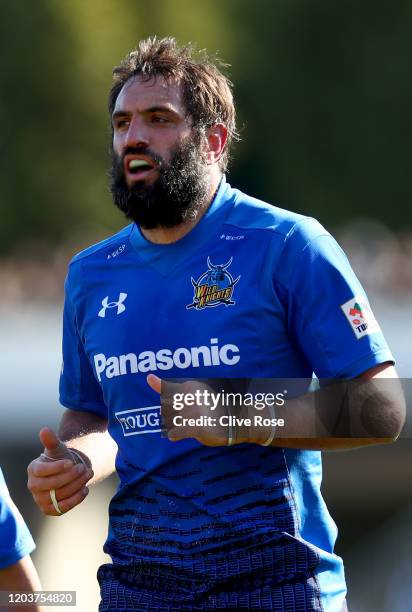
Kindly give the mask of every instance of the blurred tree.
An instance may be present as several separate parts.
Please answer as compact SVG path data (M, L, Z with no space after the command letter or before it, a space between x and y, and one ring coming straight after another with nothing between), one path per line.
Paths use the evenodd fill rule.
M244 141L238 145L230 176L232 182L257 196L321 218L327 224L335 224L353 216L376 216L396 229L411 225L408 161L411 122L412 82L408 71L412 47L411 27L412 7L407 0L356 3L352 0L334 4L325 0L225 0L225 4L214 0L160 0L154 4L132 0L40 0L29 3L12 3L0 0L2 19L0 23L2 89L0 95L2 140L0 252L14 251L27 243L50 245L102 236L125 224L111 204L106 185L108 126L106 103L112 68L140 39L150 34L175 35L182 43L191 40L233 64L232 72Z
M234 80L237 85L238 103L247 120L246 141L233 172L237 183L271 201L281 201L284 206L320 217L326 224L335 224L357 216L377 216L396 229L411 225L412 215L409 204L412 193L408 176L411 123L409 108L412 102L412 80L409 69L409 58L412 52L412 4L406 0L357 3L351 0L333 4L325 0L288 0L249 2L230 1L231 23L242 23L243 53L240 61L234 61Z

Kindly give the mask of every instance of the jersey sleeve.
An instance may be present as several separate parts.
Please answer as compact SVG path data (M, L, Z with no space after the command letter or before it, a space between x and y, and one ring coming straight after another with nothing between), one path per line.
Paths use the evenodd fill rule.
M281 280L281 288L286 305L289 332L304 354L318 378L352 378L383 362L395 362L372 310L364 290L352 269L344 252L331 235L315 219L307 219L302 223L298 224L286 239L284 252L281 259L282 267L279 276Z
M107 419L107 407L104 401L101 387L96 379L79 334L77 325L75 309L72 300L68 275L65 285L65 300L63 318L63 331L62 352L63 356L60 380L60 403L64 406L74 410L89 411Z
M0 570L12 565L30 553L35 549L35 544L31 535L20 513L11 498L2 474L0 469Z

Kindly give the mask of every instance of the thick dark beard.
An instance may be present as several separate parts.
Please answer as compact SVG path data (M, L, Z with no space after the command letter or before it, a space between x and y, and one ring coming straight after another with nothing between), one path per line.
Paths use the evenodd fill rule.
M152 151L146 148L128 148L124 154L143 154L149 156L156 164L160 176L153 184L148 186L142 181L129 188L126 182L124 173L123 158L112 152L112 165L109 171L109 185L115 205L129 218L144 229L153 229L159 227L171 228L190 220L195 220L200 208L205 201L208 191L208 183L205 166L198 139L189 139L172 151L171 160L168 165L157 155Z

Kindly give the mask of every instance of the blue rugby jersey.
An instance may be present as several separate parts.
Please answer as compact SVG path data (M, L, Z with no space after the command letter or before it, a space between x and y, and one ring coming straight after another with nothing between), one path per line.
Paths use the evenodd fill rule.
M0 467L0 569L8 567L12 565L33 551L35 547L35 545L30 533L21 515L11 498Z
M223 179L209 210L193 230L174 244L151 244L134 224L108 239L82 252L72 260L66 282L60 400L64 406L108 417L109 431L119 447L116 463L121 483L110 505L109 533L105 548L116 566L138 567L140 579L161 578L163 589L178 593L182 604L195 593L207 592L228 580L242 591L271 583L285 589L285 609L340 611L346 590L342 561L333 551L337 531L320 493L321 475L321 453L246 444L215 448L205 447L191 439L173 443L160 436L159 397L146 384L147 373L154 372L161 377L222 378L310 378L314 372L319 378L354 377L377 364L393 360L363 290L340 247L318 221L268 205L231 188ZM291 583L305 584L304 591L287 595Z

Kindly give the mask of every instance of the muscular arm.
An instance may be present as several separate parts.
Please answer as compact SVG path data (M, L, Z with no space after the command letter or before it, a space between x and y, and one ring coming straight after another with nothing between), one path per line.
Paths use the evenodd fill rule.
M111 475L115 470L115 460L117 449L117 445L107 431L107 420L89 412L67 409L63 415L59 427L58 434L61 440L70 448L72 448L79 452L88 465L93 469L94 475L90 483L91 484L98 482Z
M405 420L405 403L402 389L395 368L389 363L384 363L368 370L354 380L324 388L300 398L289 400L282 409L276 408L276 418L284 417L285 427L277 427L274 438L270 446L311 450L345 450L378 444L387 444L397 440ZM259 428L256 437L252 441L262 445L270 436L270 429ZM292 437L289 432L297 432L300 437Z
M354 381L350 382L350 391L347 401L342 403L342 407L332 407L324 401L316 402L317 412L314 416L304 414L304 410L310 408L310 404L302 403L302 413L289 411L287 417L296 418L296 422L290 425L297 430L305 431L304 426L308 427L311 437L288 438L279 427L274 439L270 445L272 446L313 450L346 450L365 446L390 443L396 440L404 424L406 409L402 389L395 368L389 363L384 363L366 371ZM315 434L324 430L325 436ZM262 443L264 436L255 442ZM345 436L346 431L350 431L350 437ZM324 390L320 391L315 393L323 394ZM334 423L331 427L331 419Z
M30 554L26 556L10 566L0 569L0 590L11 592L14 591L24 591L31 592L41 590L41 584L37 572L31 559ZM36 604L21 606L13 606L14 612L42 612L45 608L41 608ZM12 609L7 606L3 608L0 604L0 612Z
M230 435L234 443L252 443L263 444L269 440L271 446L312 450L341 450L376 444L392 443L399 435L405 420L405 402L401 386L395 370L390 363L384 363L366 371L359 377L351 381L335 381L335 384L287 401L283 407L275 407L275 417L284 419L284 427L278 426L274 432L270 426L239 424L239 419L234 428L210 426L166 426L173 421L173 410L170 406L170 401L162 402L162 412L169 438L174 441L191 437L206 445L213 446L226 446ZM185 408L185 416L196 417L200 414L211 415L210 409L197 405L190 409ZM256 412L254 407L248 408L242 407L239 415L253 423ZM158 393L161 389L161 380L153 375L148 375L148 383ZM219 406L218 410L213 413L215 417L228 414L226 406ZM271 417L270 410L267 405L261 416L266 418ZM192 393L197 384L189 382L188 390ZM168 397L172 397L173 391L169 391Z

